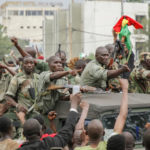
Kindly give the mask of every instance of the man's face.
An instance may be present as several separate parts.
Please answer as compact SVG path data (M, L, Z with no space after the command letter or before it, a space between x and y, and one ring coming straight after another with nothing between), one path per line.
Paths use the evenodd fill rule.
M23 62L23 67L26 73L32 73L34 68L34 62L33 58L29 57L27 58L25 58Z
M86 64L85 64L81 66L76 66L78 67L74 69L78 69L76 70L81 69L83 70L78 72L78 74L81 76L86 66Z
M64 65L65 64L67 59L66 58L65 54L63 53L61 53L61 59L63 67ZM58 53L56 53L56 56L60 57L60 54Z
M113 51L114 51L114 47L112 45L108 50L109 55L110 57Z
M102 50L95 56L97 61L102 64L105 65L107 65L108 64L109 54L107 50L108 49L104 49Z
M54 59L55 60L50 63L52 64L49 64L49 67L52 72L62 71L62 62L60 58L58 57L57 57Z

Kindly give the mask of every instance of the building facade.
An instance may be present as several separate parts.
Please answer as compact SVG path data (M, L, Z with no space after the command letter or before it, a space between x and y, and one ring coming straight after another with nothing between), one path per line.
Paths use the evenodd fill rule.
M54 13L54 20L44 19L43 34L50 32L54 34L44 36L44 45L45 53L47 57L51 54L54 54L58 49L58 45L61 44L61 50L64 50L67 54L68 58L79 56L79 53L86 53L87 57L90 53L95 54L95 50L100 46L104 46L108 44L112 44L113 42L112 29L113 27L121 17L121 2L105 1L86 1L83 3L71 3L68 10L64 11L58 11ZM135 20L139 21L139 18L145 18L149 19L148 13L149 9L148 3L132 3L124 2L123 7L124 11L124 15L129 16ZM137 59L141 49L137 49L138 44L145 43L148 39L147 35L139 34L134 34L136 29L132 26L130 26L129 29L131 33L131 40L134 52Z
M61 4L57 4L60 6L53 5L52 3L48 2L20 2L22 1L14 2L8 1L1 6L1 24L8 29L6 33L8 37L16 37L22 39L26 39L31 43L42 43L43 41L43 32L42 34L43 22L44 18L46 17L50 19L53 19L54 12L60 10L61 8Z

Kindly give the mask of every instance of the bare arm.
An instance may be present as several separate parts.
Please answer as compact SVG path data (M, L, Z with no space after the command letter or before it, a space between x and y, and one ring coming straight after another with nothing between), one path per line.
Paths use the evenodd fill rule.
M55 111L51 111L50 113L49 111L48 117L51 130L52 129L54 133L57 133L57 130L54 123L54 119L57 117L57 113Z
M121 134L123 130L126 120L126 119L128 112L128 80L124 79L120 79L119 81L122 88L123 93L122 94L122 99L121 103L120 112L118 117L115 123L114 130L114 132L118 132L116 133Z
M89 103L85 101L82 101L80 105L80 106L82 109L81 117L80 118L76 126L75 130L83 130L84 128L85 118L86 120L89 108Z
M73 76L77 75L77 72L81 71L82 69L78 70L77 70L63 71L55 72L50 75L51 82L52 81L56 79L59 79L69 74L71 74Z
M107 75L108 79L114 78L118 76L122 73L127 72L131 71L130 70L127 65L125 65L121 68L116 70L108 70Z
M5 69L13 76L14 76L18 73L14 71L6 66L5 65Z
M16 62L16 64L20 66L20 62L19 61L16 57L15 55L12 55Z
M19 51L22 56L23 57L28 56L26 55L30 55L22 49L18 44L17 38L12 38L11 40L14 45L18 51ZM34 62L36 66L38 62L35 58L34 61Z
M5 57L3 57L3 62L9 67L15 67L15 64L10 64L6 62Z
M114 38L114 43L115 45L115 41L117 40L117 35L114 30L115 29L112 29L112 33Z
M27 108L26 108L23 106L22 106L15 101L11 96L7 95L6 96L6 101L10 102L13 107L15 107L20 111L26 113L27 112Z
M6 66L1 63L0 62L0 67L7 70L13 77L16 73L16 72Z
M26 121L25 118L25 113L23 112L19 112L19 114L16 110L15 112L17 116L20 120L23 126L25 122Z
M37 46L36 44L36 48L38 57L41 56L38 50Z

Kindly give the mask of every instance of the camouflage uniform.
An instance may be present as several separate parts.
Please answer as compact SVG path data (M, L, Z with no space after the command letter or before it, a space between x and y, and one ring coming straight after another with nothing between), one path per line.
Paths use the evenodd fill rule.
M104 66L96 61L97 60L92 60L94 61L89 62L85 68L81 76L80 85L83 86L87 85L90 86L98 88L103 88L101 89L105 90L107 86L107 83L106 83L108 80L107 75L107 71L109 70L105 69L105 66Z
M74 85L75 83L75 77L69 74L67 76L70 82L70 84ZM65 66L64 69L64 71L70 71L72 69L69 69L69 68Z
M130 78L129 79L131 83L130 86L130 91L128 92L137 93L150 93L150 79L148 78L147 77L148 74L150 74L150 70L146 70L142 65L141 63L138 65L136 64L134 69L133 70L130 75ZM146 52L144 52L139 55L139 59L140 63L141 61L145 61L149 59L150 59L150 53Z
M8 88L9 85L12 77L9 73L5 73L7 74L2 74L2 76L0 80L0 103L4 104L5 100L4 101L5 97L5 93L7 92Z
M70 94L68 92L65 94L62 93L63 90L59 89L61 90L53 90L47 91L47 89L49 86L50 85L63 85L68 84L68 81L66 77L63 77L59 79L51 81L50 79L50 75L54 72L47 71L42 73L41 73L39 78L38 91L38 95L36 99L36 111L37 109L40 113L45 114L54 109L54 107L57 101L61 99L60 98L66 95L66 94Z
M6 95L8 95L14 98L20 105L24 106L28 109L30 109L31 106L33 106L35 100L33 100L28 89L33 88L34 88L35 92L35 97L37 94L37 90L39 75L37 74L33 74L33 76L29 76L22 72L20 73L19 73L13 77L10 84L7 93L6 91Z

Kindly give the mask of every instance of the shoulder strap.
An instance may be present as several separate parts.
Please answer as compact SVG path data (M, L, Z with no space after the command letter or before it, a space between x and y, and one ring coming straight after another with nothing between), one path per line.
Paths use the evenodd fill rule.
M133 76L133 72L131 72L131 76L132 80L138 89L141 93L144 93L140 86L138 84L135 80Z

